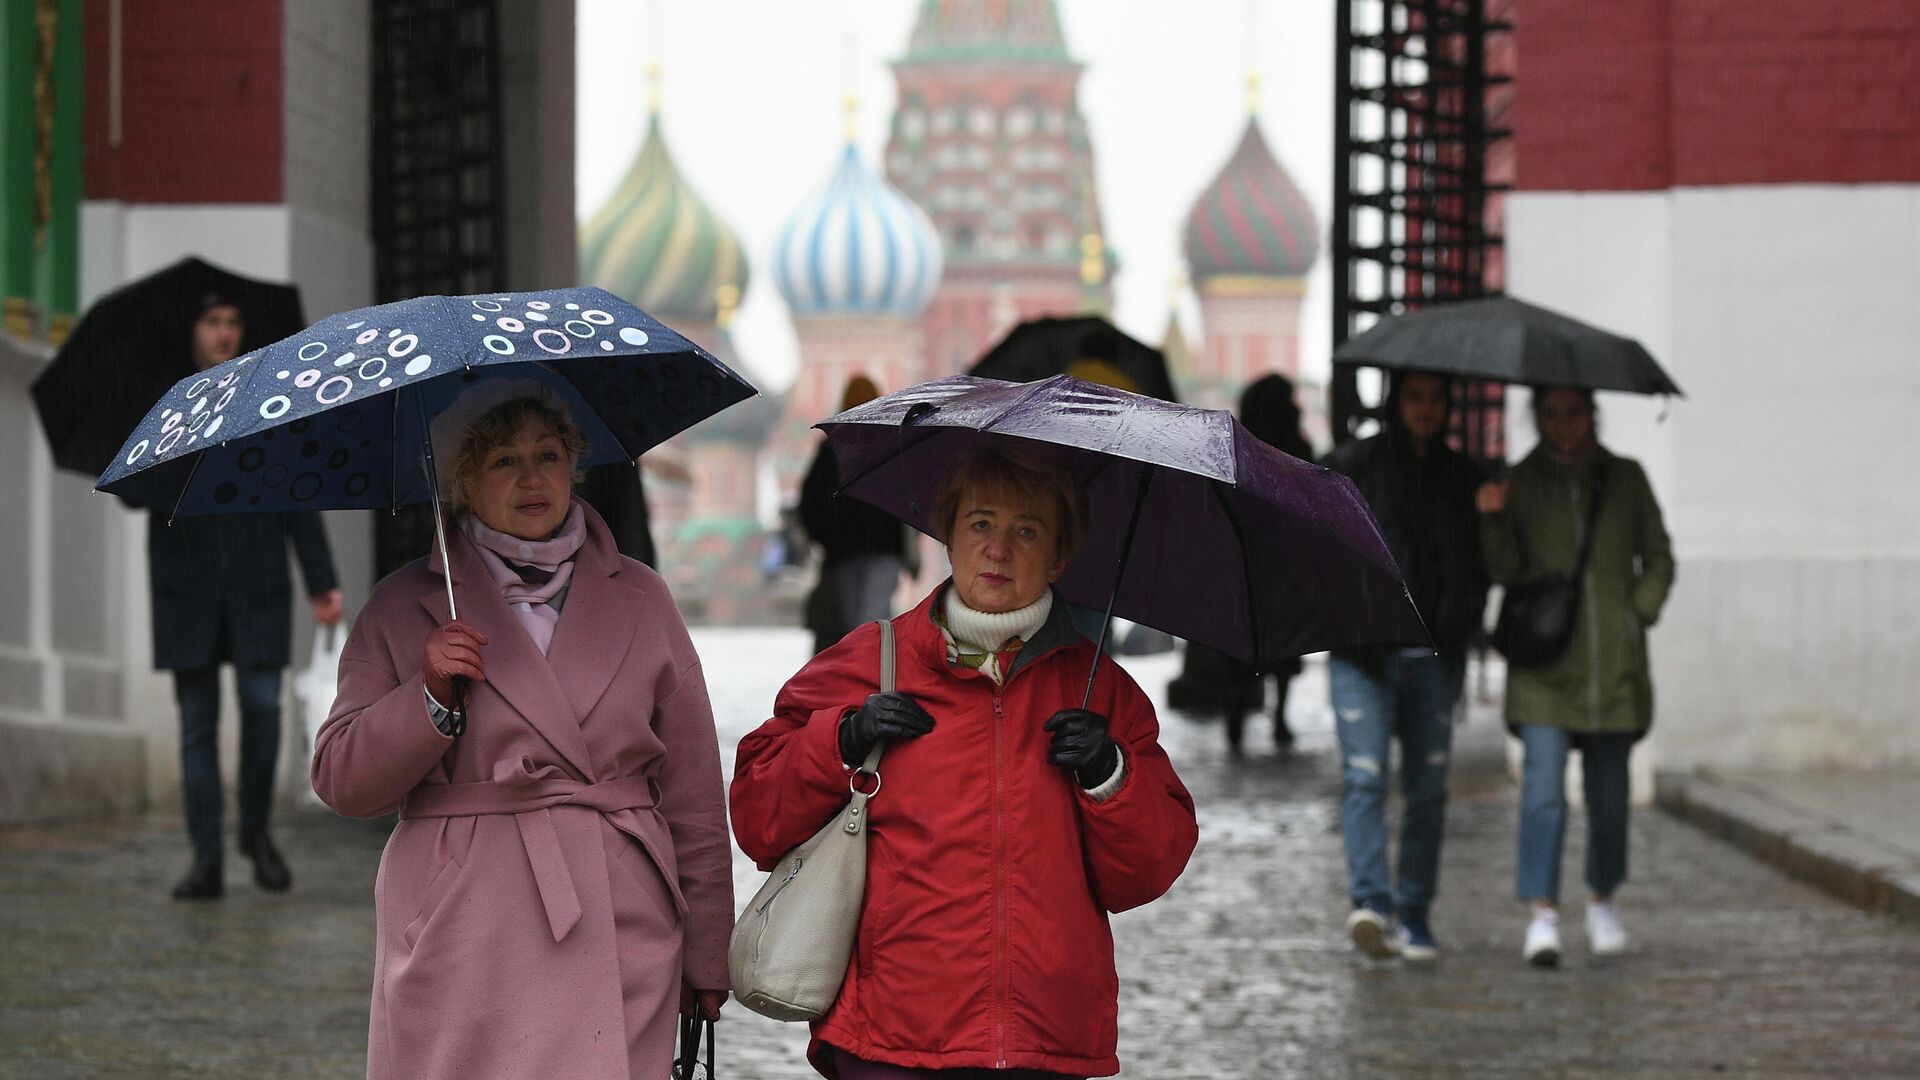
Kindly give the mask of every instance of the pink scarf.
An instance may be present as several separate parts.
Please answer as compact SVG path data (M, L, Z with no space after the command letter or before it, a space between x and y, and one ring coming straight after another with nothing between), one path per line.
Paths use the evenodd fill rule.
M506 602L543 655L547 653L561 613L549 604L569 583L574 565L573 561L587 534L580 503L575 499L560 529L549 540L524 540L490 528L469 512L464 518L464 529Z

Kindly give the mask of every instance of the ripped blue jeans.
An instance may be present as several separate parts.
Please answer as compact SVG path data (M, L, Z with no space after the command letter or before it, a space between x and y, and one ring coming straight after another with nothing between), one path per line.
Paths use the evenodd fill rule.
M1461 688L1456 666L1436 654L1409 650L1389 654L1374 671L1336 656L1329 660L1330 689L1342 761L1341 822L1352 903L1388 914L1427 910L1435 896L1447 798L1447 779L1454 710ZM1401 785L1404 801L1396 889L1388 871L1385 814L1391 744L1396 737L1401 743Z

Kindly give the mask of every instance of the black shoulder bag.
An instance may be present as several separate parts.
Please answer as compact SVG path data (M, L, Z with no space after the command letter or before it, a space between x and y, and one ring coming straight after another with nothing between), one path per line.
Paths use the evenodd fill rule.
M1607 465L1603 460L1596 469L1584 535L1572 574L1554 573L1506 590L1493 636L1493 644L1514 667L1541 667L1557 661L1569 648L1576 624L1584 575L1589 560L1605 488Z

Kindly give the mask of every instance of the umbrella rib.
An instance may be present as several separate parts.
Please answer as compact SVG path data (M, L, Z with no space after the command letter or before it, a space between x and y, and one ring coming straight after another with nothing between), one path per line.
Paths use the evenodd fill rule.
M1222 493L1221 486L1215 483L1207 486L1225 516L1233 532L1240 551L1243 578L1248 590L1248 612L1253 644L1253 661L1256 668L1263 667L1265 661L1261 651L1259 619L1253 615L1255 607L1252 601L1253 577L1252 568L1248 560L1248 548L1244 530L1241 523Z
M184 498L206 455L204 448L195 455L192 467L176 498L175 505L169 515L168 523L169 527L177 517L179 509L184 503Z

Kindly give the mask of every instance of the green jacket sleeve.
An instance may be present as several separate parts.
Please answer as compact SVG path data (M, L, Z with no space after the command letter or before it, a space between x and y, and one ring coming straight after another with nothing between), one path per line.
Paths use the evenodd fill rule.
M1635 468L1633 486L1638 512L1637 551L1641 570L1632 590L1632 607L1643 623L1650 626L1656 622L1667 598L1675 575L1675 567L1670 538L1664 526L1662 514L1644 470Z

